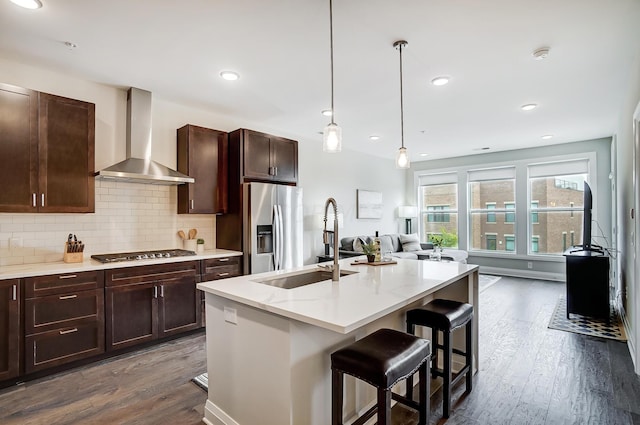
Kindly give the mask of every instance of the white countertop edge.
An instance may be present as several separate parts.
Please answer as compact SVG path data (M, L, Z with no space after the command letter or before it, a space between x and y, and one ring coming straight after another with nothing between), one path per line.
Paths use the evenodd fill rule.
M57 262L24 264L7 266L3 266L0 270L0 280L14 279L55 274L76 273L90 271L123 268L150 265L173 263L234 256L242 256L243 252L221 249L213 249L198 253L194 256L188 256L168 258L130 261L123 262L102 263L88 257L81 263L65 263L62 261Z
M270 304L227 292L223 289L216 288L215 284L221 281L210 281L199 283L197 288L211 294L288 318L343 334L347 334L418 300L447 286L452 283L477 271L480 267L476 265L469 265L468 270L450 279L445 280L434 286L403 300L399 301L373 313L365 316L359 320L346 324L340 324L302 314ZM246 275L231 279L243 279L261 285L254 280L276 276L280 274L293 274L316 268L318 265L310 265L284 271L262 273L258 275ZM341 262L341 269L353 271L353 267L347 268L345 263ZM275 288L281 291L291 291L291 289ZM410 261L422 261L420 260L406 260ZM337 285L341 283L331 283Z

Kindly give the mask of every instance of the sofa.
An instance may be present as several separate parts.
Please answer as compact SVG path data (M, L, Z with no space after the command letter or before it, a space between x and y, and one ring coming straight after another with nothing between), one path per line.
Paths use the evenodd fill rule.
M433 250L433 244L429 243L420 243L417 234L386 234L380 236L381 250L382 255L389 252L391 257L395 258L412 259L428 259ZM348 236L340 239L339 256L341 258L364 255L362 248L362 244L370 243L374 238L374 236ZM442 248L442 260L456 261L466 263L468 256L467 251L447 248Z

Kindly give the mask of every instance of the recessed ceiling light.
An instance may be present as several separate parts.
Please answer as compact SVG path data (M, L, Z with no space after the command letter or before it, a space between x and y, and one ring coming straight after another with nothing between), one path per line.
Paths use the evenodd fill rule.
M234 81L239 79L240 77L238 73L231 71L222 71L221 73L220 71L220 76L224 79L230 81Z
M42 3L38 0L11 0L13 3L24 8L31 9L38 9L42 7Z
M534 109L539 105L535 104L526 104L521 106L521 109L525 111L529 111Z
M325 116L329 117L333 115L333 114L331 109L324 109L326 110L322 110L321 113L324 117Z
M373 141L376 141L380 139L380 136L376 135L373 135L369 136L369 139Z
M429 155L428 153L421 153L419 154L421 157L425 157Z
M441 86L445 85L449 82L450 78L446 76L439 76L431 80L431 83L436 86Z
M550 48L548 47L542 47L533 51L532 54L535 60L542 60L547 58L549 54Z
M547 140L553 138L554 136L550 134L546 135L543 135L541 138L545 140Z

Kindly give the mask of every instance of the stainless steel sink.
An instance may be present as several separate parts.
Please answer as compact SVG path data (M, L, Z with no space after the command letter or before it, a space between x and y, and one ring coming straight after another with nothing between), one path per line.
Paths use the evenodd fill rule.
M333 272L325 270L313 270L307 272L282 275L276 277L258 280L255 280L255 282L264 284L285 289L291 289L310 284L328 280L331 280ZM340 277L357 273L354 271L340 270Z

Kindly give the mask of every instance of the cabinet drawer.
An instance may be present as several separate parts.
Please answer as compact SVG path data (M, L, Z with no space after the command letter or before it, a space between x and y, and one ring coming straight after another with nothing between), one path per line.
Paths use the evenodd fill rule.
M84 272L31 277L25 279L25 298L31 298L52 295L70 293L80 291L96 289L104 287L104 271L92 271L90 272Z
M75 325L74 321L87 322L97 321L102 323L104 319L104 289L89 291L83 291L29 299L25 299L25 333L28 335Z
M237 257L228 257L203 260L202 267L202 281L206 281L222 279L241 275L240 258L238 255Z
M193 277L194 283L199 270L197 261L188 261L186 262L181 262L165 264L124 268L108 270L105 273L105 286L109 287L135 284L152 283L169 279L180 279L186 277Z
M25 338L25 372L30 373L100 354L104 352L104 327L96 323L91 323L30 335Z

